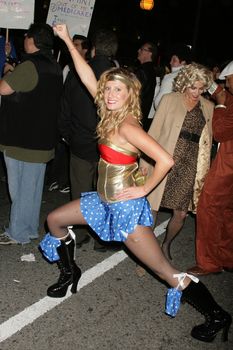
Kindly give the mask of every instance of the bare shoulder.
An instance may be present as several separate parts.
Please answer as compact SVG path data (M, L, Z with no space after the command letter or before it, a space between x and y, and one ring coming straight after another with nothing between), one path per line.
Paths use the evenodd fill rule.
M137 119L132 116L128 116L120 126L118 132L119 135L123 138L129 143L139 149L141 149L143 144L144 144L150 140L152 138L144 130L141 125L137 120Z
M137 120L137 119L132 116L129 115L121 124L118 129L118 135L120 139L134 147L134 148L141 149L141 143L146 136L147 139L148 135L145 131L144 131L141 125Z
M128 133L130 129L131 130L142 130L142 128L140 124L137 120L133 115L128 115L125 119L121 124L119 127L119 133L121 134Z

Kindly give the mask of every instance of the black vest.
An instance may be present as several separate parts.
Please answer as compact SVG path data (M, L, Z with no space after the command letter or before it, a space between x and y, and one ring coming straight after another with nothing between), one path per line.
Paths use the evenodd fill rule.
M2 96L0 112L0 144L7 146L13 146L36 150L50 150L54 148L56 144L58 135L57 120L60 110L60 99L63 85L62 80L62 71L58 63L51 58L48 58L39 52L28 56L26 60L33 62L36 68L38 75L38 82L35 88L29 92L16 92L11 95L6 96Z

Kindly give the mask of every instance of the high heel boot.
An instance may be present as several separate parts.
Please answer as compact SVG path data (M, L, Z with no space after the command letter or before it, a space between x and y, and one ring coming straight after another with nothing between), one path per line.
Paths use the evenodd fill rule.
M72 294L77 292L77 285L79 280L81 276L81 270L76 264L74 260L75 242L71 237L67 237L66 241L61 240L61 245L57 249L58 254L60 258L57 262L58 267L60 271L60 275L58 281L47 289L47 295L51 297L58 298L63 297L66 295L68 287L72 284L71 290Z
M201 282L195 283L192 280L189 285L183 290L182 295L182 301L186 301L189 303L205 316L205 322L202 324L196 326L192 329L191 334L192 337L205 342L212 342L216 336L218 332L222 331L222 341L227 341L229 329L232 322L232 317L218 305L209 291L205 285Z

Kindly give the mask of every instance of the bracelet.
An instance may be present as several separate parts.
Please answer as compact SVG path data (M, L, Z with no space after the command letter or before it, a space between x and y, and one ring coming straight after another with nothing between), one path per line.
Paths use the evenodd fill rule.
M226 109L226 106L222 104L219 104L215 106L215 110L217 108L222 108Z

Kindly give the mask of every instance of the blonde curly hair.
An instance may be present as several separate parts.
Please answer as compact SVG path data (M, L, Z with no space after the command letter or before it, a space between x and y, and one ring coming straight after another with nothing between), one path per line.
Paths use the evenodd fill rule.
M98 83L97 94L95 98L95 102L97 106L97 111L100 118L97 128L97 137L101 138L105 138L117 129L119 126L129 114L133 115L138 121L140 123L142 116L141 117L140 98L140 93L141 85L139 81L133 73L126 69L122 68L113 68L108 70L102 74ZM128 90L129 94L127 101L121 109L116 111L112 111L108 110L104 101L104 94L105 86L108 81L120 81L125 84Z
M173 91L177 91L181 93L182 93L187 89L185 88L189 88L193 86L195 82L200 81L204 82L204 91L205 91L210 87L213 82L213 76L211 71L206 67L200 64L196 63L192 63L187 65L186 65L182 68L180 70L173 83Z

